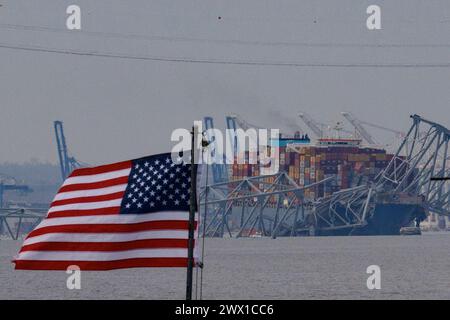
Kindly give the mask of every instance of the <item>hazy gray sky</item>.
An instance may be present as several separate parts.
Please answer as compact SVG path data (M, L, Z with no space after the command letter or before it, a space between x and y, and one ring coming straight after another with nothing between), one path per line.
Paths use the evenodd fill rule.
M409 114L417 113L450 126L450 68L366 68L267 66L185 63L82 56L15 50L0 47L0 161L26 161L32 158L57 162L52 123L55 118L64 121L69 147L79 160L94 164L117 161L171 149L170 134L174 128L191 126L191 121L209 115L214 117L217 126L224 127L224 117L231 112L240 112L250 123L284 129L288 126L288 122L276 116L277 112L304 125L295 118L299 110L305 110L322 122L339 121L339 111L348 110L363 119L406 131L410 123ZM396 64L450 63L450 1L416 1L410 0L373 1L217 0L194 0L126 1L113 0L80 1L42 0L38 1L0 0L0 45L26 46L83 51L105 52L122 55L223 60L270 61L322 64ZM82 11L82 32L65 32L66 7L71 4L79 4ZM382 30L370 31L365 28L366 9L369 4L379 4L382 9Z

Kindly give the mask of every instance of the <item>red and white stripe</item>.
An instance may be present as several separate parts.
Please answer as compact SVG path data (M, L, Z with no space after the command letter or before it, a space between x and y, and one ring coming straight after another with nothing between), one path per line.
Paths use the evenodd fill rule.
M127 184L132 162L127 161L114 164L75 170L65 181L51 204L47 217L27 236L19 253L14 261L17 269L42 270L64 270L71 265L78 265L81 270L105 270L136 267L187 267L188 229L189 213L164 211L144 214L119 214L121 203Z

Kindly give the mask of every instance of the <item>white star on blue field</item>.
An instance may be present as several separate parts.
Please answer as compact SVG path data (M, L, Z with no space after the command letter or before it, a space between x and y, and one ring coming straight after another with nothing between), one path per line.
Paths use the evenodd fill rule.
M132 214L147 213L170 210L177 211L189 211L190 189L191 180L190 175L190 165L181 162L177 164L173 162L170 153L167 153L133 160L133 165L130 173L127 187L121 205L121 214Z

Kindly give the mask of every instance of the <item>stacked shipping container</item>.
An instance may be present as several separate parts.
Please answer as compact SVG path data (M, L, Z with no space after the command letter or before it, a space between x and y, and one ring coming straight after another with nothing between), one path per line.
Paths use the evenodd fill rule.
M393 156L382 149L366 148L342 146L330 146L324 147L311 145L298 147L294 149L288 146L279 148L279 165L280 171L284 171L301 186L305 186L332 176L337 177L325 184L320 184L314 188L306 190L305 195L310 198L316 198L329 195L336 191L358 185L374 179L377 174L386 167ZM240 164L233 164L231 179L236 180L251 176L258 176L260 172L258 165ZM246 153L246 158L250 155Z

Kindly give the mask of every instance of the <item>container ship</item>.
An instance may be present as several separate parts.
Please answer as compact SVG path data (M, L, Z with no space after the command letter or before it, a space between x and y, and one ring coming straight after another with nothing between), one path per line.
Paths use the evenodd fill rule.
M362 146L362 139L333 137L318 138L313 144L307 135L300 136L297 132L293 137L282 137L276 142L279 149L279 170L285 172L300 186L306 186L330 177L334 177L326 182L305 190L304 195L306 199L313 201L319 198L329 197L334 193L341 190L367 184L373 180L388 164L394 156L382 148L377 148ZM357 228L343 228L339 230L326 230L317 225L315 235L398 235L402 227L411 225L425 219L426 214L421 205L421 199L411 199L407 194L399 194L389 198L383 198L377 199L374 214L368 219L366 224ZM260 176L259 165L241 164L234 164L230 173L230 180L239 180L246 177ZM269 183L273 178L267 177ZM247 153L246 157L253 156Z

